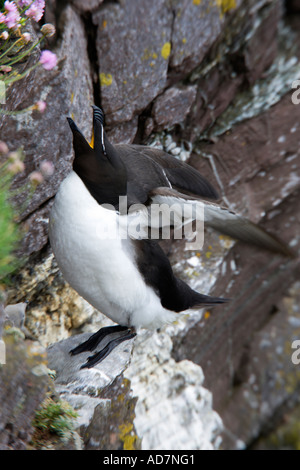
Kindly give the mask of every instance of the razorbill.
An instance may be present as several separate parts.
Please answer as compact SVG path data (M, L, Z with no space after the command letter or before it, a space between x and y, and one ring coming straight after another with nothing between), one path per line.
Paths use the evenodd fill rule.
M73 134L74 159L73 169L60 186L50 213L49 234L50 242L58 264L65 278L74 289L93 306L114 321L117 325L100 329L85 342L72 350L72 354L94 350L104 337L113 332L119 332L118 337L111 340L104 348L92 355L82 367L91 367L106 357L116 345L135 336L137 328L155 329L178 318L178 313L188 309L225 303L226 299L204 295L193 290L185 283L175 276L167 256L155 240L128 236L128 220L131 216L129 210L133 204L142 204L146 209L156 202L169 204L175 200L192 207L205 204L204 219L207 224L225 233L285 254L289 251L282 243L251 222L203 198L217 199L217 193L208 181L193 168L161 151L143 146L129 145L112 145L107 138L104 128L104 117L102 111L94 105L93 115L94 147L90 146L72 119L67 118ZM126 197L127 210L121 213L119 206L120 197Z

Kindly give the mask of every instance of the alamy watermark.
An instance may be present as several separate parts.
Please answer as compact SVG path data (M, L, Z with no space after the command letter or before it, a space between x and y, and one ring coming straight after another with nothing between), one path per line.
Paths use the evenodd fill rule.
M119 203L117 223L113 224L109 216L96 225L96 231L98 239L125 239L130 238L136 240L148 239L157 240L164 240L172 238L186 240L185 248L188 250L198 250L203 247L204 239L204 205L201 201L175 202L173 204L161 203L153 203L148 207L141 204L133 204L127 211L127 196L119 196ZM109 211L115 211L115 206L108 204L103 204L100 206ZM173 232L171 236L171 228Z
M300 79L296 79L298 80L294 80L292 84L292 89L296 89L292 94L292 95L291 99L293 104L297 105L300 104Z
M1 337L0 342L0 365L3 364L3 365L6 364L6 348L4 340Z
M294 365L299 365L300 363L300 340L294 340L291 345L291 348L296 350L292 353L291 357L291 360Z

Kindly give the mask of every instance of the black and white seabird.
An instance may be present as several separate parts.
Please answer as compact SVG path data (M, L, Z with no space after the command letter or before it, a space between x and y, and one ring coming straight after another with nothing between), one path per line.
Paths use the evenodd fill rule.
M135 239L127 235L129 214L119 212L119 196L127 196L128 208L133 204L139 203L149 207L154 203L170 203L175 200L193 206L200 202L205 204L205 222L218 230L238 238L289 255L288 249L278 240L251 222L206 199L217 199L217 194L212 185L193 168L162 151L144 146L128 145L113 145L108 141L104 128L104 117L102 111L94 105L93 113L94 147L90 146L72 119L67 118L73 134L74 159L73 169L61 184L50 214L49 237L57 262L65 278L74 289L93 306L115 322L116 326L103 328L93 335L84 343L72 350L72 354L94 350L105 335L119 331L119 336L109 342L105 348L91 356L83 367L91 367L105 358L117 344L134 336L139 328L157 329L166 323L176 320L178 313L193 308L198 308L224 303L226 299L204 295L193 290L185 283L175 276L167 256L156 241L147 239Z

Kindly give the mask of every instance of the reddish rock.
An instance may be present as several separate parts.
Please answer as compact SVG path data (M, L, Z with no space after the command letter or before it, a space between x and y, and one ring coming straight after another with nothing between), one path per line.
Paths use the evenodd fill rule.
M246 77L249 83L252 84L259 78L260 78L264 70L271 66L277 54L278 23L281 15L281 6L279 2L274 2L274 5L268 12L261 23L247 43L244 51L243 51L245 71L246 71Z
M215 293L232 299L226 307L213 311L207 321L200 323L187 332L177 344L174 350L177 359L187 358L203 366L207 386L213 393L215 408L225 420L225 447L236 447L238 439L244 440L246 445L254 439L273 414L289 399L289 388L283 385L276 391L265 380L265 375L277 368L270 358L267 364L257 364L257 357L263 358L263 352L254 348L264 333L277 344L289 343L292 339L290 329L273 326L283 319L274 322L273 315L278 309L282 298L299 277L300 259L288 259L241 244L236 244L223 261ZM203 145L201 149L214 157L215 168L230 203L253 220L258 222L292 246L296 254L300 249L300 236L299 229L300 219L299 202L300 180L300 134L298 130L299 107L292 104L290 93L276 105L261 115L237 126L214 143ZM269 408L262 415L259 410L250 410L249 395L249 370L255 371L256 384L263 383L256 398L259 403L267 400ZM190 163L211 178L210 161L194 155ZM207 233L202 256L208 251L208 245L213 245L214 236ZM286 372L294 377L294 385L297 390L298 376L294 365ZM266 390L269 386L273 389L271 394ZM290 358L285 358L286 364Z
M244 76L235 74L230 65L224 68L216 67L206 76L198 80L197 87L197 96L195 105L192 113L187 122L187 130L184 132L187 134L187 138L193 141L205 130L210 128L214 124L216 120L225 110L234 98L244 80Z
M174 87L168 89L155 100L152 112L152 116L156 124L156 130L165 129L176 124L184 122L184 121L192 106L195 100L197 91L196 86L190 86L182 88Z
M227 197L233 203L237 209L245 211L259 220L261 212L267 211L275 207L276 200L284 198L280 194L287 194L297 186L297 177L291 175L297 166L300 142L298 128L298 122L299 106L293 105L290 93L283 100L268 111L253 119L247 120L222 136L214 143L202 143L199 148L205 154L212 155ZM217 188L223 192L216 178L211 175L210 161L195 154L191 158L190 163L204 174L209 175ZM277 172L276 176L272 176L272 172ZM241 191L237 198L236 195L238 191ZM253 211L254 203L257 208ZM283 188L290 188L286 192ZM250 189L254 185L256 189ZM249 207L252 206L252 213ZM253 201L250 205L248 201Z

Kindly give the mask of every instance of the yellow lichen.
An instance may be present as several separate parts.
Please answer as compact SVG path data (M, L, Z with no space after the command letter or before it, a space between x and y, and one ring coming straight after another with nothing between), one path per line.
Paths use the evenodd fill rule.
M222 18L225 14L226 13L233 9L235 9L237 6L236 0L216 0L217 7L219 8L220 12L220 17Z
M143 56L142 54L141 60L144 61L152 59L157 59L158 56L156 52L153 52L146 48L144 50ZM150 65L153 64L152 60L150 64Z
M202 0L193 0L193 4L196 5L200 5L200 4Z
M99 78L100 76L100 82L101 86L110 86L112 84L113 78L111 74L100 73Z
M161 55L166 61L169 57L171 52L171 43L169 42L165 42L163 46L162 47L161 51Z
M135 433L134 432L133 425L132 423L128 423L126 424L122 424L119 426L120 434L119 436L121 441L123 442L123 449L126 450L135 450L135 442L137 441L137 437Z
M152 55L148 48L146 48L145 47L144 52L141 58L142 61L149 60L149 59L151 56Z

